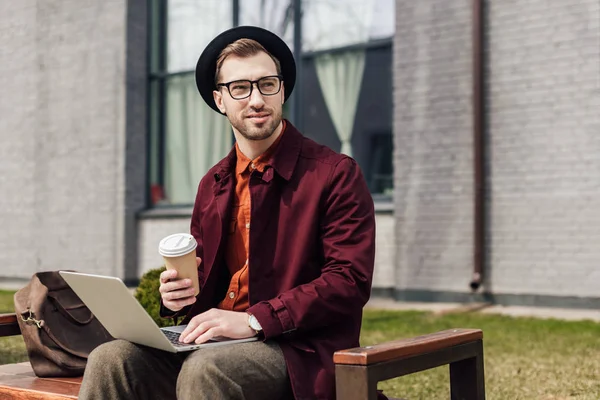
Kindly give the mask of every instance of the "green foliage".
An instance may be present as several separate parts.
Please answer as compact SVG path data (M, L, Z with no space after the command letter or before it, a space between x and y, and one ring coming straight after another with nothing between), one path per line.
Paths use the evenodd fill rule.
M159 279L160 275L165 269L165 267L153 269L147 272L141 277L139 285L135 292L135 297L157 324L161 327L173 325L173 321L174 320L160 317L159 313L160 309L160 296L159 289L160 283Z

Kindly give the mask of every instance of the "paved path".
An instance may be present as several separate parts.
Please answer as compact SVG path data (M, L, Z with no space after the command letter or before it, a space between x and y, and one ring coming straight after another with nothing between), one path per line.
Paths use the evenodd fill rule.
M565 320L589 320L600 322L600 310L571 309L516 306L510 306L490 305L479 303L470 304L454 303L430 303L408 302L400 302L389 299L377 298L372 298L367 304L366 308L377 309L406 310L416 310L429 311L440 314L455 312L467 311L490 314L500 314L521 317L554 318Z

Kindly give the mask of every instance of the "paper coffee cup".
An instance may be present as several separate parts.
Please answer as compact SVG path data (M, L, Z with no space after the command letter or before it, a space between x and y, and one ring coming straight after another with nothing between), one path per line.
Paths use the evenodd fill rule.
M167 270L175 269L178 274L178 279L190 279L195 290L194 295L198 295L199 291L198 273L198 269L196 261L196 251L197 243L195 239L192 235L185 233L178 233L167 236L160 241L158 248L159 253L163 256Z

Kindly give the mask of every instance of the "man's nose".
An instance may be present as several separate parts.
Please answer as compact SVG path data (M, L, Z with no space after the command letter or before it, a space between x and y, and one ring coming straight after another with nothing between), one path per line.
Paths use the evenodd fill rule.
M258 83L253 83L253 89L251 93L249 101L249 105L260 108L264 105L264 99L258 88Z

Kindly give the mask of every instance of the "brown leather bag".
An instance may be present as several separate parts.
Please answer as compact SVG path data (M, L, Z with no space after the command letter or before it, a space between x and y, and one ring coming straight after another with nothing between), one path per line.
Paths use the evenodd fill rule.
M16 292L14 296L15 311L33 370L38 377L60 377L79 376L83 374L89 353L97 346L113 339L110 335L63 279L56 271L37 273L33 275L28 285Z

